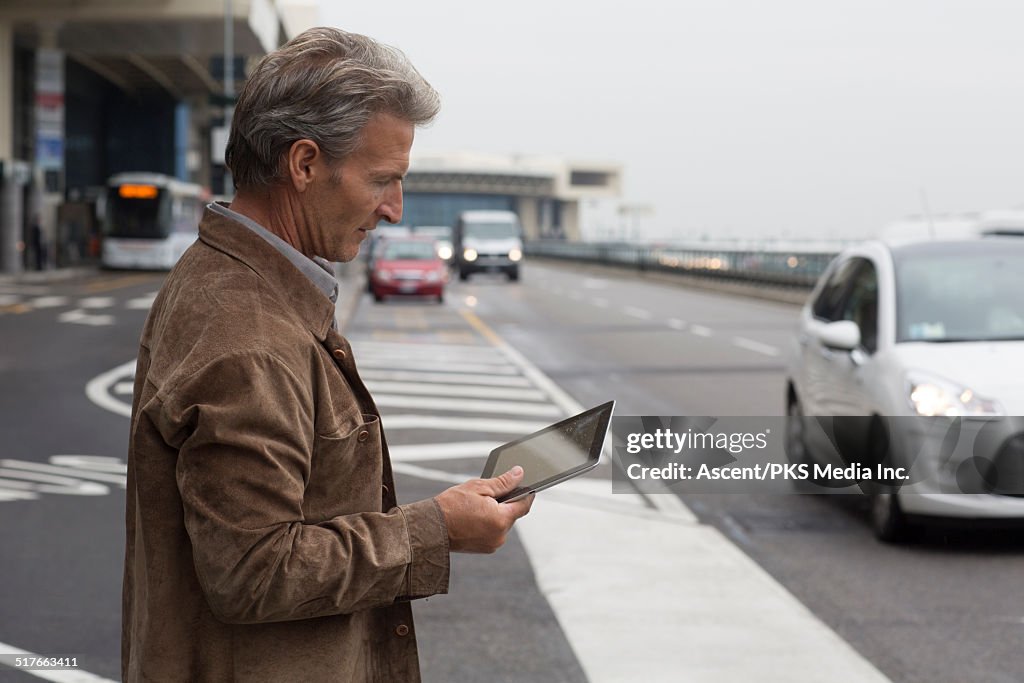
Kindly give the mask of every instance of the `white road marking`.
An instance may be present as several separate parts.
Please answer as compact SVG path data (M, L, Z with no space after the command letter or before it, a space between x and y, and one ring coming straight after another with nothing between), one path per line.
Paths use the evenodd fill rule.
M376 369L360 370L360 376L365 380L372 379L377 380L400 381L427 382L438 384L468 384L490 386L527 387L531 386L527 378L511 376L495 376L479 374L475 374L436 372L419 372L414 370L402 371L392 371Z
M426 364L426 368L466 362L476 364L506 365L506 361L499 356L493 354L487 355L473 355L451 352L439 353L441 352L427 353L412 351L405 353L395 350L382 350L369 347L355 347L353 350L358 364L362 364L367 360L398 360L417 361Z
M606 289L608 286L608 281L603 279L593 278L585 278L582 284L583 288L588 289Z
M79 668L72 669L28 670L21 668L15 668L19 672L56 683L115 683L111 680L90 673ZM30 657L39 658L44 656L4 643L0 641L0 653L10 656L0 660L0 664L5 664L14 668L12 657ZM50 655L51 659L56 655Z
M535 389L522 389L502 387L488 387L426 383L371 381L365 382L372 393L409 394L435 396L455 396L481 398L508 399L514 399L530 401L541 400L545 398L543 392Z
M775 357L780 355L779 349L775 347L742 337L734 337L732 341L736 346L769 356Z
M608 299L598 297L591 300L591 303L595 306L601 308L608 308L609 304Z
M695 324L691 326L692 333L698 336L706 337L710 337L713 335L713 331L707 327Z
M429 369L441 371L448 370L473 374L487 374L491 373L503 375L516 375L517 371L516 367L470 363L452 363L448 364L436 363L427 363ZM414 359L407 360L379 358L370 358L368 359L357 359L357 367L384 368L391 370L403 369L410 370L425 370L425 361Z
M140 310L147 310L151 308L154 301L155 301L156 295L152 294L128 300L125 305L127 309Z
M403 462L430 461L460 459L473 457L486 458L493 449L499 446L504 442L490 441L480 442L463 442L428 444L419 444L388 446L392 461Z
M10 480L20 480L32 483L32 490L42 493L89 496L105 495L109 493L109 488L102 484L69 477L0 467L0 478Z
M126 377L132 377L137 361L133 359L102 374L91 380L86 386L85 393L92 402L100 407L125 417L131 417L131 405L122 401L117 400L108 393L108 389Z
M34 486L23 482L0 478L0 502L6 502L20 500L35 500L39 498L39 495L33 491Z
M134 391L134 380L130 381L117 382L112 389L113 393L121 395L132 395Z
M492 357L496 355L494 348L484 346L460 344L432 344L383 341L368 339L362 339L351 343L356 352L375 350L391 350L402 353L412 353L421 352L425 354L440 353L448 353L462 356L481 355Z
M114 299L111 297L88 297L79 300L78 305L82 308L91 309L108 308L114 305Z
M630 306L623 307L623 312L627 315L644 320L648 320L652 318L652 313L644 309Z
M104 314L100 315L89 314L80 309L75 309L63 313L58 316L58 321L63 322L96 326L110 325L114 324L114 320L113 316Z
M666 320L666 324L671 328L677 330L685 330L687 325L686 322L676 318L670 318Z
M434 411L457 411L464 412L557 417L561 415L557 407L544 403L527 403L507 401L483 400L472 400L416 397L386 394L379 394L374 396L375 403L379 406L386 407L415 408Z
M386 415L383 420L384 428L388 432L404 429L430 429L446 431L510 434L522 436L542 429L550 424L550 422L471 417L456 417L410 414Z
M59 475L75 479L84 479L117 484L123 488L126 486L126 475L122 475L100 472L92 472L79 469L52 465L7 459L0 459L0 468L7 468L20 471Z
M64 306L68 304L70 300L69 297L63 296L43 296L35 298L28 302L34 309L41 309Z
M0 306L5 306L17 304L21 301L22 297L17 295L5 294L0 294Z

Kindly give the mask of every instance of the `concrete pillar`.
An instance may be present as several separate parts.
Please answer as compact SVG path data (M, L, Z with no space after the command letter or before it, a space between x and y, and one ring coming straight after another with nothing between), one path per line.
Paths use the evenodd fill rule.
M14 90L13 76L14 44L13 27L11 23L0 21L0 273L15 273L21 271L22 263L20 245L23 214L21 188L13 171L14 132L13 128Z

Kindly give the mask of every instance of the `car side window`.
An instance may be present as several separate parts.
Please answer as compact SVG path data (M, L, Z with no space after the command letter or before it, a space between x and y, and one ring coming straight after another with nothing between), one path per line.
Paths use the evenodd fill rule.
M825 285L812 305L812 310L814 317L825 322L830 322L842 320L843 305L846 293L849 289L850 283L850 277L863 259L854 258L839 264L834 268Z
M842 316L838 319L854 321L858 326L861 334L861 345L868 354L873 353L877 350L878 342L878 281L876 269L872 263L865 259L854 259L857 263L856 270L852 276L852 282L842 306Z

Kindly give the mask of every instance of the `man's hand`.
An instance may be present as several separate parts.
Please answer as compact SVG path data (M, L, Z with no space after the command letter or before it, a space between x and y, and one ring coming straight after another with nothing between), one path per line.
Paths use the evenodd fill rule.
M503 545L508 532L516 520L528 513L533 502L534 494L509 503L498 503L496 498L514 490L523 479L523 469L517 466L500 476L489 479L475 479L448 489L435 497L444 515L449 537L450 549L454 551L473 553L492 553Z

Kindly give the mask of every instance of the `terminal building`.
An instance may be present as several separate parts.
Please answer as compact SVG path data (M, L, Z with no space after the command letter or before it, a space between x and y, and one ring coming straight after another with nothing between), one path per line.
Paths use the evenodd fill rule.
M107 180L118 173L143 171L162 174L204 187L211 196L232 193L222 160L226 134L225 116L249 65L305 28L319 24L315 0L1 0L0 5L0 272L17 272L40 259L49 265L73 265L95 258L101 233L98 221ZM619 197L622 169L610 163L580 163L550 158L455 153L419 155L415 149L407 185L405 222L410 225L452 225L460 209L509 209L519 213L527 238L580 239L588 207Z

